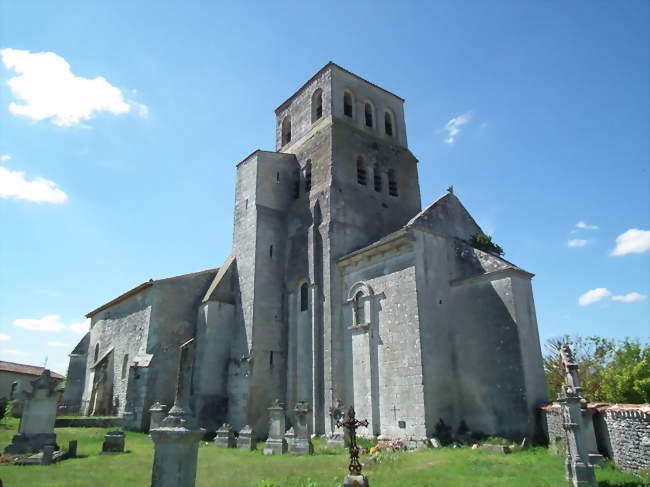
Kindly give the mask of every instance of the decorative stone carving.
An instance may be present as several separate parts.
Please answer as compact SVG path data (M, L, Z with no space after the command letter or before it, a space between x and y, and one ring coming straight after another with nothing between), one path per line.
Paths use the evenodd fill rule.
M596 487L594 468L590 462L582 431L583 426L581 409L582 403L586 402L582 396L578 373L578 366L568 345L563 345L560 352L561 356L561 364L565 371L565 382L558 398L562 410L563 426L566 431L565 440L565 451L566 455L565 466L566 477L574 487Z
M150 414L150 421L149 430L155 429L159 427L167 412L168 408L167 406L159 403L160 402L155 402L149 410Z
M285 428L285 415L283 406L277 398L272 405L268 408L269 414L269 433L263 451L264 455L283 454L287 453L287 443L284 438Z
M252 451L256 450L257 439L255 434L250 425L245 425L243 429L239 433L237 440L237 448L250 450Z
M57 448L54 430L57 408L57 404L64 390L57 380L51 377L49 370L45 369L37 379L29 382L19 381L12 386L13 399L22 403L22 414L17 435L12 438L12 443L5 448L5 453L28 453L42 450L45 445L51 445Z
M294 425L295 436L291 450L291 455L312 455L314 450L310 435L309 422L308 420L311 410L308 403L301 401L296 404L294 409L295 419L295 427Z
M216 432L216 435L214 439L214 443L217 447L232 448L236 448L236 444L235 433L232 427L228 423L224 423Z
M168 415L162 421L159 427L149 431L155 446L155 450L152 477L152 487L195 487L198 447L205 430L197 429L193 426L192 412L189 406L191 377L194 358L194 338L181 345L175 398L175 402Z

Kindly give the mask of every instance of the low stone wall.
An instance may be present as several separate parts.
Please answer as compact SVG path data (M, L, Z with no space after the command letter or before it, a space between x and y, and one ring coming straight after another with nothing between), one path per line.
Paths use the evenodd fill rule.
M112 418L90 417L76 417L74 418L57 418L55 424L55 428L64 427L93 427L100 428L123 427L124 423L123 418L119 417Z
M650 404L639 404L612 405L605 403L590 403L583 411L583 430L584 440L591 457L596 453L613 459L615 464L621 469L636 472L650 468ZM542 424L550 443L564 438L563 421L559 404L554 403L540 408L542 415Z
M609 434L609 439L613 460L621 469L637 472L643 470L650 469L650 405L614 405L606 410L603 418Z

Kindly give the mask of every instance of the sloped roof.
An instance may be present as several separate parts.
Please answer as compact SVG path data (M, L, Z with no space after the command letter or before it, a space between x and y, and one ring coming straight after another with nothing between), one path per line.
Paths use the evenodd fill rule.
M80 340L71 353L71 355L82 355L86 354L88 349L90 336L90 332L87 332L81 340Z
M0 361L0 371L16 373L34 376L37 377L41 375L45 369L45 367L33 366L31 365L14 363L12 362ZM64 376L57 373L51 371L51 377L57 379L64 379Z
M408 227L423 227L434 232L468 241L471 239L472 235L482 231L480 227L459 200L453 193L449 192L439 198L411 219L406 225Z
M89 312L85 316L89 318L102 311L156 284L157 283L197 276L202 274L211 273L217 273L219 268L213 268L211 269L181 275L155 280L151 279L133 288L110 301Z

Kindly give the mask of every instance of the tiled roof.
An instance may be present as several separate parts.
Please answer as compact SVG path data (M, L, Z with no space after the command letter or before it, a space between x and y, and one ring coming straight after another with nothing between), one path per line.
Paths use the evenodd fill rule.
M3 371L35 376L35 377L40 376L45 368L43 367L29 365L3 361L0 361L0 372ZM52 378L59 379L64 379L64 376L54 372L51 372L50 374Z
M133 288L110 301L91 311L85 315L88 319L96 314L120 302L129 297L134 295L147 288L157 283L175 279L191 277L193 276L211 272L216 274L219 268L215 268L202 271L155 280L151 279Z

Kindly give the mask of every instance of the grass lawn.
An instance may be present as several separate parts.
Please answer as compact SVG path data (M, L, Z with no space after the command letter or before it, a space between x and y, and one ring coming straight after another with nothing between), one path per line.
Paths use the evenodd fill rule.
M414 452L384 453L376 464L363 468L373 487L510 487L552 487L565 486L562 458L550 455L543 447L506 455L466 448L458 449L441 448ZM100 455L103 436L107 430L102 428L56 428L58 443L65 449L69 440L77 439L80 458L67 460L51 466L28 466L0 465L0 477L5 487L55 486L66 487L105 487L150 486L153 451L153 443L142 433L126 432L126 454ZM203 443L199 450L199 463L196 485L202 487L340 487L347 468L347 452L342 448L326 448L322 440L315 440L316 454L312 456L263 456L260 448L255 452L219 448ZM600 487L633 487L645 485L636 477L619 471L610 466L596 470ZM4 448L16 430L16 420L10 420L0 426L0 447Z

